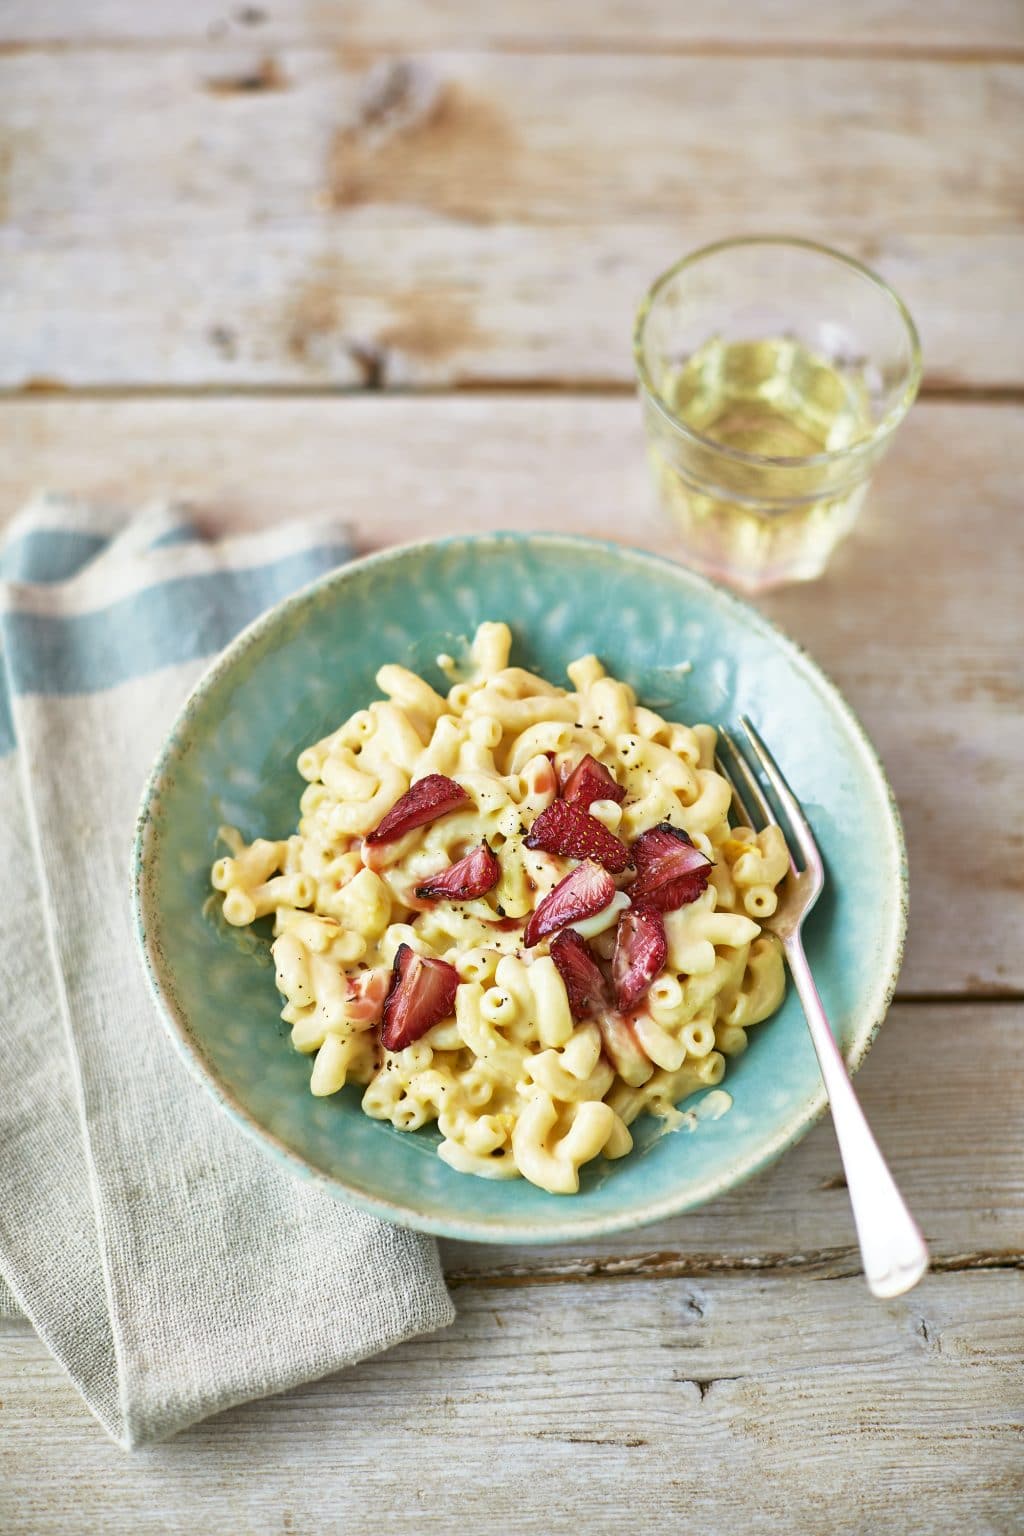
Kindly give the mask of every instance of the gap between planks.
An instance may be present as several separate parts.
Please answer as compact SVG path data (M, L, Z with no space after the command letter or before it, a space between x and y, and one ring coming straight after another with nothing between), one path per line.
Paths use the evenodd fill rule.
M450 1287L514 1288L541 1285L582 1284L596 1281L625 1280L661 1281L665 1280L799 1274L818 1280L846 1280L863 1274L856 1245L802 1252L747 1256L724 1256L713 1254L688 1254L669 1251L557 1260L533 1267L520 1263L490 1270L446 1269L444 1278ZM979 1271L1024 1271L1024 1252L983 1251L933 1257L929 1272L935 1274L973 1273Z
M925 991L918 990L899 993L893 999L902 1006L952 1006L977 1005L992 1006L1019 1005L1024 1002L1024 992L1012 988L1005 991L989 991L967 990L959 992Z
M55 377L35 376L16 386L0 386L0 404L30 400L42 403L50 396L56 401L94 400L116 402L141 400L320 399L380 397L439 400L476 394L490 396L555 396L578 395L611 399L632 398L637 388L631 379L551 378L496 380L475 377L437 385L394 386L363 386L287 383L248 384L228 381L186 385L149 382L106 384L68 384ZM1024 385L956 385L935 381L923 383L917 398L938 403L1021 406L1024 402Z
M478 53L536 56L649 57L755 59L800 59L929 62L947 65L1024 64L1024 46L897 41L872 43L793 38L737 41L724 38L642 40L638 38L581 36L568 33L548 38L476 35L467 47L452 47L443 40L431 43L386 36L359 38L358 51L373 56ZM208 54L219 46L237 50L246 44L258 51L262 43L258 33L244 37L116 37L81 39L0 39L0 57L86 53L193 51ZM331 39L278 33L268 45L279 51L329 45Z

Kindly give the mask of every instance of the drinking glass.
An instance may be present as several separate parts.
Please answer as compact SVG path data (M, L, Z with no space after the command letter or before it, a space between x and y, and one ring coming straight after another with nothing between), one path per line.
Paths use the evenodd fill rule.
M853 527L874 470L917 394L922 371L917 330L904 304L883 280L861 263L813 242L779 235L726 240L695 251L658 277L639 308L634 335L634 352L652 468L661 504L675 526L685 563L752 593L821 574L837 542Z

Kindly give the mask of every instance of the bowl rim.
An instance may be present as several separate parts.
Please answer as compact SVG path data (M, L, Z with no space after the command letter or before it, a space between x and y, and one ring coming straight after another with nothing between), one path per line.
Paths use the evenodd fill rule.
M155 1008L181 1059L229 1117L263 1149L297 1175L348 1204L400 1226L461 1241L527 1245L579 1242L652 1224L707 1203L758 1174L803 1138L828 1108L822 1083L757 1152L715 1175L688 1184L686 1194L665 1197L655 1203L572 1222L564 1233L514 1218L498 1226L453 1212L442 1217L423 1213L407 1203L368 1194L312 1162L258 1120L220 1078L194 1034L172 988L163 986L151 904L154 883L148 877L148 854L161 788L206 695L264 635L322 591L358 578L375 567L416 556L420 552L463 545L540 545L551 549L583 546L606 556L667 572L711 603L738 618L778 646L844 722L886 804L899 885L895 920L888 935L884 978L877 987L866 1027L845 1059L851 1075L858 1070L888 1013L898 980L906 938L909 897L908 865L904 832L895 796L878 754L861 723L830 677L798 642L742 598L661 554L583 534L502 529L409 541L345 562L284 597L245 627L202 671L169 729L144 784L136 820L131 859L131 906L136 943Z

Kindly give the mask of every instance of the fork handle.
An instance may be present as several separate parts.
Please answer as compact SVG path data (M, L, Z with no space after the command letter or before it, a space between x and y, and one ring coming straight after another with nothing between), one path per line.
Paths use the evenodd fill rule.
M911 1289L923 1276L929 1265L929 1253L921 1233L898 1190L857 1099L810 970L799 934L784 941L786 956L803 1007L830 1104L835 1131L848 1188L867 1283L873 1295L883 1298L895 1297Z

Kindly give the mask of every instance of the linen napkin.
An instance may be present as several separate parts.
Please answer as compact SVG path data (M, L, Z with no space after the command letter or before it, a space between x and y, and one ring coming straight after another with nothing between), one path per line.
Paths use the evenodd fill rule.
M126 1449L157 1440L227 1406L314 1379L454 1319L433 1241L372 1219L283 1172L222 1114L176 1056L149 997L131 932L128 868L133 826L144 776L178 708L209 657L268 605L350 556L345 529L335 521L294 523L251 536L206 542L183 509L159 505L125 521L105 510L42 497L20 514L0 550L0 1137L0 1272L12 1295L111 1436Z

